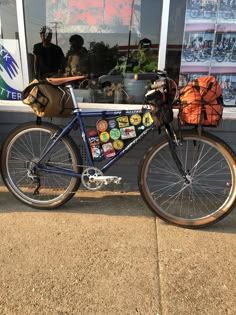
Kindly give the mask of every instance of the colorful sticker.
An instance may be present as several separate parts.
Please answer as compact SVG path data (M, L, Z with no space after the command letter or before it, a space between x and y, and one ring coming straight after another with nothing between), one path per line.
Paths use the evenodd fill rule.
M88 135L88 139L89 143L91 146L94 145L99 145L100 143L100 141L97 131L93 130L89 132Z
M139 133L141 133L145 128L145 126L143 125L139 125L141 126L136 127L136 131Z
M131 124L136 126L140 124L142 120L141 116L138 114L134 114L130 116L130 122Z
M135 127L134 126L130 126L128 127L122 128L120 129L121 135L121 139L127 139L136 137Z
M117 118L118 125L120 128L129 126L129 120L128 116L121 116Z
M118 128L114 128L110 130L110 136L112 140L115 140L120 138L120 130Z
M110 139L109 133L107 132L102 132L99 136L101 142L105 143L106 142Z
M117 123L115 119L112 119L108 121L109 128L111 129L116 127L117 125Z
M99 120L97 123L97 129L99 132L103 132L107 130L108 126L108 124L106 120Z
M109 142L102 145L102 146L105 157L108 158L114 157L116 154L116 152L111 142Z
M92 146L91 149L92 156L95 161L99 161L103 159L104 157L103 151L100 145L94 145L96 146Z
M122 140L118 139L119 140L114 140L113 145L114 149L119 150L121 150L124 146L124 142Z
M143 115L143 125L147 127L150 127L148 126L152 125L153 121L152 116L150 112L145 112Z

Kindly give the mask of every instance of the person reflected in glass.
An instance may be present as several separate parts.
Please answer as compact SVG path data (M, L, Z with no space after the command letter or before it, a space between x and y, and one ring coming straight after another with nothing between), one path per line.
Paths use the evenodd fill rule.
M34 72L35 78L40 79L44 79L48 77L55 76L65 72L65 58L64 54L62 50L59 46L54 44L51 42L53 33L51 29L47 26L43 26L40 31L41 42L34 45L33 51L34 57Z
M88 53L87 49L82 45L84 45L84 41L83 37L77 34L75 34L70 37L69 41L70 45L70 49L68 51L66 55L66 68L65 72L66 76L84 75L88 74Z

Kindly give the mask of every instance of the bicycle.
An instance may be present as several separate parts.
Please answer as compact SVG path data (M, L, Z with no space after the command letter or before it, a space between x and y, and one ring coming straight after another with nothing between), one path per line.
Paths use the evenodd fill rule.
M84 117L105 117L108 123L120 117L136 117L136 121L151 113L147 105L140 109L99 112L80 111L80 106L76 100L72 83L75 78L49 79L51 84L67 87L71 94L74 107L71 118L62 129L52 123L44 122L39 123L31 122L16 127L6 138L1 148L1 172L3 180L9 191L19 200L28 206L40 209L54 209L69 201L79 189L81 182L86 189L95 191L110 183L119 184L122 179L117 176L107 176L103 174L148 134L157 130L156 126L150 118L145 128L141 128L135 137L128 139L126 145L118 149L115 155L105 160L104 164L99 168L93 157L84 122ZM163 128L164 132L158 141L147 150L140 162L137 180L140 193L148 207L162 220L186 228L197 228L204 227L217 222L229 214L235 205L236 197L236 156L232 149L221 139L203 130L200 134L194 129L189 130L175 129L172 123L166 123ZM158 71L151 87L158 90L165 89L165 82L172 82L164 72ZM69 133L78 128L81 135L82 142L79 148ZM85 150L86 163L82 159L81 146ZM131 130L137 130L135 125L129 125ZM173 102L175 97L171 97ZM106 130L106 125L102 128Z
M218 50L216 49L213 56L218 63L220 63L224 61L225 62L236 62L236 55L234 49L229 50L221 49L223 50Z
M188 62L203 62L207 61L207 60L209 56L207 53L207 50L202 48L195 50L193 48L191 49L186 49L183 51L183 55L184 59Z
M215 9L213 5L211 4L207 4L209 5L201 6L200 4L198 5L192 5L191 9L190 10L190 16L193 18L204 18L209 19L214 16Z
M231 102L229 101L234 100L234 90L231 86L231 88L224 88L223 91L223 97L226 102Z

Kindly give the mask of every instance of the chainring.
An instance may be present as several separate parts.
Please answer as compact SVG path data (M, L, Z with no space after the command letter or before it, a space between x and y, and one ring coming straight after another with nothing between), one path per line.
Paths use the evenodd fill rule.
M93 167L87 167L89 168L85 168L83 172L82 171L81 181L85 188L86 188L89 190L96 190L100 189L103 185L103 183L102 182L98 182L96 181L96 177L100 176L104 176L103 175L102 171L97 168Z

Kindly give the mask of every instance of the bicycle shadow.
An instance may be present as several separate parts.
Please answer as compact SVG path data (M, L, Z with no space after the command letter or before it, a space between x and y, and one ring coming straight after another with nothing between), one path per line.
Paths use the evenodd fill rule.
M142 198L138 192L132 192L126 193L109 191L103 192L104 191L98 192L84 192L82 193L78 192L74 198L70 202L63 206L65 211L73 212L77 212L87 214L97 214L117 216L136 216L155 217L154 213L147 207Z
M58 208L53 210L42 210L29 207L25 205L18 200L9 192L0 190L0 213L21 212L62 212L84 214L95 214L115 216L134 216L155 217L154 213L146 206L139 193L128 193L106 192L89 192L91 193L81 192L83 193L77 192L76 194L70 201Z
M204 227L195 229L196 233L197 231L206 232L223 233L232 234L236 234L236 208L234 208L229 215L228 215L220 221L213 224L208 227ZM160 223L162 224L166 224L171 225L171 224L163 222Z
M229 214L224 218L220 221L211 226L204 228L203 231L210 232L229 233L236 234L236 206L231 212L230 214Z
M63 212L68 213L96 215L119 216L128 216L147 217L154 218L155 214L149 209L138 192L132 192L126 193L109 191L103 192L77 192L75 196L66 204L54 210L40 210L29 207L23 204L19 201L10 193L5 188L5 191L0 190L0 213L23 212L50 212L61 213ZM199 229L202 231L208 232L229 233L236 234L236 208L234 208L230 214L220 221L211 226ZM169 225L169 224L161 220L161 224Z

